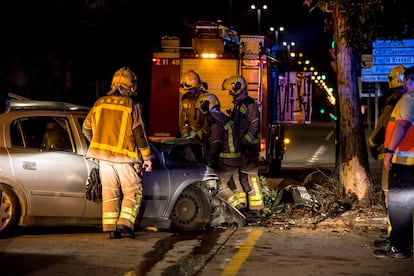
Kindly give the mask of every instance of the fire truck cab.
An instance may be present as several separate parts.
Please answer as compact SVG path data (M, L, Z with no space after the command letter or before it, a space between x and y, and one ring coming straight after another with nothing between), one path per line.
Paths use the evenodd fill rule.
M181 110L181 95L179 89L181 74L191 69L197 72L204 82L208 83L208 91L215 94L219 98L223 112L233 110L232 98L227 91L222 91L222 84L225 78L234 75L242 75L248 83L248 93L258 104L261 116L261 140L260 171L264 173L276 173L280 171L283 157L286 148L285 141L286 132L288 124L310 124L311 112L312 81L310 72L279 72L281 61L270 55L270 42L265 36L253 35L240 35L235 29L224 26L219 22L211 22L201 21L194 25L194 35L191 42L192 46L181 46L179 37L163 36L161 42L161 50L153 53L151 85L149 129L150 138L154 140L163 140L177 137L179 130L179 121Z

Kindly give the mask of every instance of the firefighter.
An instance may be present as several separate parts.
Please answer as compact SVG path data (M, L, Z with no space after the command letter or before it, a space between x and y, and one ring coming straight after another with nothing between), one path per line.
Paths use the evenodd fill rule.
M388 82L389 88L392 93L386 100L385 104L381 111L381 115L379 117L375 128L372 132L369 137L369 142L372 156L377 160L383 160L385 155L384 150L385 130L390 118L391 113L395 105L401 97L404 92L404 80L403 82L405 67L401 65L399 65L390 70L388 77ZM387 205L388 191L388 175L387 170L383 169L381 182L385 197L386 206Z
M220 111L220 103L216 95L209 93L202 93L199 97L195 105L196 109L200 111L206 119L208 127L205 139L206 143L206 160L209 166L213 168L220 176L220 185L218 195L225 200L232 206L238 209L242 209L244 206L238 200L234 192L228 185L229 181L238 170L241 163L241 154L239 148L239 140L237 134L234 130L234 125L232 119Z
M259 211L264 208L264 202L258 172L258 162L260 151L260 114L257 104L254 99L248 96L247 87L247 82L241 75L236 75L225 79L222 85L223 90L228 90L234 101L234 107L232 111L232 118L236 128L239 132L240 142L240 147L242 155L242 161L239 170L239 174L233 177L236 184L238 177L245 193L244 195L239 195L239 201L247 203L248 215L255 217L259 215Z
M384 167L389 171L388 184L389 193L388 212L392 230L389 236L390 243L388 247L383 249L378 249L373 252L374 256L380 258L407 258L412 255L413 235L413 217L414 195L414 89L414 66L407 68L404 72L404 88L405 92L395 106L391 114L390 119L387 125L384 144L385 150L385 156L383 162Z
M97 99L84 121L82 131L90 143L86 157L98 160L100 176L102 183L102 224L104 232L109 232L109 239L115 239L123 237L135 238L134 227L142 198L142 169L149 173L152 169L151 154L146 131L141 114L141 105L133 100L137 87L135 74L127 68L123 67L115 72L112 81L111 90L107 95Z
M386 153L384 148L385 132L388 123L393 109L396 104L399 100L404 92L404 71L407 69L402 65L398 65L390 70L388 77L388 88L392 94L387 98L385 104L382 109L376 125L369 137L369 143L372 155L374 159L382 161ZM381 184L385 199L386 208L388 209L388 171L383 167L382 171ZM389 247L389 238L381 240L375 240L374 245L380 248L385 248ZM389 219L388 222L388 227L387 231L389 236L392 230Z
M207 124L205 120L200 111L195 109L195 104L197 100L200 95L207 92L207 83L203 82L198 74L194 70L189 70L183 74L181 80L179 89L181 95L181 101L182 109L180 119L180 136L184 138L194 138L202 141L203 136L206 132Z

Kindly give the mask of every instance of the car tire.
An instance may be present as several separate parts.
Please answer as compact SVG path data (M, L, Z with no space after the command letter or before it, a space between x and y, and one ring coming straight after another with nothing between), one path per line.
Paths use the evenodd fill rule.
M210 219L211 210L210 201L207 194L200 189L195 186L190 186L183 191L178 198L171 214L171 229L174 231L195 231L203 229L208 223Z
M11 229L16 228L20 214L20 208L17 197L13 191L6 185L2 185L2 190L0 202L0 236L11 231Z

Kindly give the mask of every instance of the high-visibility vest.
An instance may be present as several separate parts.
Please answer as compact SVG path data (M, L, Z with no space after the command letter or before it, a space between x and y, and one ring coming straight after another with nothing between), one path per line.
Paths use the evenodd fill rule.
M394 151L393 158L393 163L408 165L414 165L414 99L414 92L408 92L403 94L400 100L396 105L391 114L390 120L387 125L384 146L386 148L389 146L390 140L397 120L407 120L411 121L411 125L405 135L403 139L398 146ZM407 111L402 109L407 109Z

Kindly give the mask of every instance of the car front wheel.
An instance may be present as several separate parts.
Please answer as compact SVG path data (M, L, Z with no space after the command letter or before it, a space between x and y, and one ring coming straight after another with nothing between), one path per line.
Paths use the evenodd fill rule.
M0 235L4 234L8 232L17 225L19 217L20 210L17 198L15 194L8 186L2 185L2 193L0 193L1 197L0 202Z
M200 189L195 186L190 186L184 190L178 198L176 202L173 210L171 216L171 226L172 230L177 231L193 231L200 230L207 225L209 221L211 212L210 200L208 199L208 195Z

